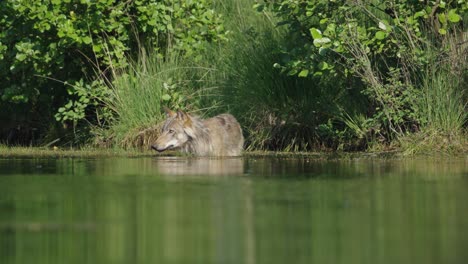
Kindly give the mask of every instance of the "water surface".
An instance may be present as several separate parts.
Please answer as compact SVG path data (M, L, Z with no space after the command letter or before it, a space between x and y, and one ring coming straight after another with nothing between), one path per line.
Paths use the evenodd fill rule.
M242 158L220 159L184 158L111 158L91 159L73 158L51 159L0 159L0 263L234 263L426 263L468 263L468 173L465 159L356 160L340 161L315 160L304 158Z

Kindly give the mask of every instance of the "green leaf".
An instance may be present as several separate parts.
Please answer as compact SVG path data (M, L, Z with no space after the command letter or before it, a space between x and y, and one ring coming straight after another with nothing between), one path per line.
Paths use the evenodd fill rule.
M86 36L82 38L82 41L86 44L90 44L92 42L92 38L90 36Z
M309 70L305 69L301 71L298 75L298 77L307 77L309 73Z
M27 57L27 55L23 53L17 53L16 56L16 60L20 61L24 61Z
M331 40L330 39L325 37L325 38L314 39L314 42L313 42L315 46L320 46L331 42Z
M450 22L455 23L459 22L461 19L460 15L457 14L455 9L450 9L452 10L449 10L448 14L448 18Z
M377 33L376 31L375 37L380 40L383 40L386 36L385 32L383 31L378 31Z
M173 24L168 24L167 27L168 30L172 32L173 30L174 32L174 29L172 25Z
M323 61L319 63L319 67L321 70L325 70L329 68L329 66L327 62L326 62Z
M440 13L439 15L438 13L438 20L439 20L441 24L446 24L447 22L446 17L444 13Z
M418 19L417 18L426 16L426 14L425 10L421 10L421 11L415 13L414 15L414 19Z
M442 28L438 30L439 34L444 35L447 33L446 29Z
M93 52L99 53L102 49L102 45L98 44L99 45L93 45L92 50L93 48Z
M322 34L321 31L315 28L310 28L310 32L314 40L316 39L320 39L322 38Z
M328 22L328 18L324 18L319 21L320 24L324 24Z
M164 94L164 96L163 94L161 98L163 99L161 100L168 101L171 99L171 96L168 94Z

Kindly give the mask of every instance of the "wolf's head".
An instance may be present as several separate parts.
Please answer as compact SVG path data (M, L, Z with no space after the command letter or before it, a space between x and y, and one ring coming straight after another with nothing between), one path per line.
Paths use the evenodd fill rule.
M167 117L167 119L162 127L161 136L157 139L155 144L151 146L151 148L160 152L171 149L179 148L185 145L191 138L192 131L191 126L192 121L190 116L184 112L180 111L175 112L166 108L165 110Z

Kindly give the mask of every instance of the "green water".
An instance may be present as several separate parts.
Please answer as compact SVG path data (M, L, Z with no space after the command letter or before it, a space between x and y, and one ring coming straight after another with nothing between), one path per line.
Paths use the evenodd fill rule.
M304 159L250 158L239 159L141 158L65 159L0 159L0 263L205 263L292 263L468 263L468 182L467 159L423 160L383 160L321 161Z

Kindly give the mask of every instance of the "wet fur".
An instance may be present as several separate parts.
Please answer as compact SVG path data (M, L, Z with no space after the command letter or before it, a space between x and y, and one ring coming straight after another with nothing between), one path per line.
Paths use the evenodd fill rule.
M241 128L236 119L231 114L223 114L207 119L203 120L198 117L179 111L177 113L166 109L167 119L163 125L161 135L152 148L160 151L164 151L170 149L176 149L186 153L190 153L199 156L240 156L242 152L244 141Z

